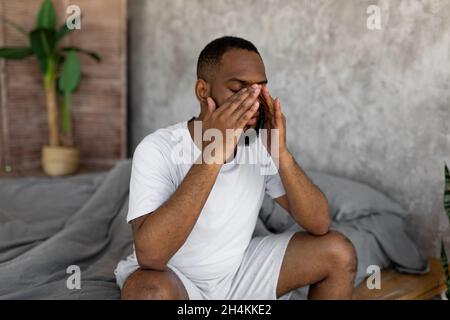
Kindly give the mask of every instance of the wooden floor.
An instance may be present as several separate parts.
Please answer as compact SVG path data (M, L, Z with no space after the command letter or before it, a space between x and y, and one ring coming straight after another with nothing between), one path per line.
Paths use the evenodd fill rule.
M402 274L392 269L386 269L381 271L381 289L368 290L365 279L355 290L353 295L353 299L358 300L371 300L375 299L388 300L421 300L430 299L444 291L446 287L443 269L440 260L434 258L430 258L430 272L424 275L418 275Z

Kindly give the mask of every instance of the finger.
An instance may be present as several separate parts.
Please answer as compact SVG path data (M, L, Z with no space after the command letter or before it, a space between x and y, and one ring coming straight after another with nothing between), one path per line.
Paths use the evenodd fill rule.
M277 97L274 102L275 119L275 123L277 127L283 126L282 125L283 118L282 120L281 104L280 99Z
M264 107L263 112L264 110L265 126L268 128L273 127L273 113L270 107L269 108L268 98L270 101L270 96L268 97L266 93L267 93L267 88L263 88L262 92L261 93L261 99L264 103Z
M261 92L260 99L262 106L260 109L262 108L261 112L263 117L264 125L265 129L266 128L270 127L272 121L272 117L270 113L269 108Z
M219 107L217 112L220 113L224 113L229 112L229 109L235 104L239 104L246 99L250 92L247 88L244 88L228 98L223 105Z
M266 86L263 87L262 93L267 105L267 108L269 112L272 117L274 116L274 111L273 100L269 93L268 87Z
M233 114L242 107L251 107L251 106L257 98L260 92L260 86L256 84L254 84L247 90L248 94L244 99L241 99L233 101L229 107L228 106L227 112L229 115L234 116Z
M258 101L255 101L251 107L244 113L241 116L237 121L237 128L244 128L247 123L255 114L259 108L260 104Z
M265 98L263 94L263 89L262 89L260 94L259 97L259 101L260 101L262 106L264 109L264 110L268 109L268 105Z
M205 119L206 119L210 118L212 114L217 108L217 107L214 101L211 97L207 97L207 109Z
M233 107L234 109L233 113L231 115L234 119L238 119L253 106L253 104L257 101L260 94L260 88L256 87L256 89L251 90L251 92L243 102L239 105L235 107ZM229 109L232 110L232 108Z

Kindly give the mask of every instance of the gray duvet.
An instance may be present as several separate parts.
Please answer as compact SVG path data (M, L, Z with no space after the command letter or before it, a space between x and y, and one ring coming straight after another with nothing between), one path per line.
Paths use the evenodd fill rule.
M118 261L126 257L132 250L131 228L125 221L128 204L128 191L131 163L128 159L106 173L82 175L65 178L34 178L0 179L0 299L120 299L120 292L116 285L113 271ZM344 233L354 243L358 257L358 271L355 286L366 277L366 267L374 263L382 268L390 265L403 272L422 273L428 270L427 259L421 255L406 231L405 222L406 212L385 196L370 188L352 181L315 172L307 173L324 192L329 200L334 223L333 228ZM292 229L300 229L281 208L270 199L266 197L254 235L260 235ZM66 282L70 275L66 269L72 265L80 266L81 274L81 289L68 289ZM292 298L304 299L308 291L306 287L296 291Z

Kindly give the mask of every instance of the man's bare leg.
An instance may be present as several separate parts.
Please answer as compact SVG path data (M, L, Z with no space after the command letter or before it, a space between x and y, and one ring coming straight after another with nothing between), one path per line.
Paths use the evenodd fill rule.
M353 283L357 266L355 250L351 242L343 235L335 231L331 231L322 236L316 236L305 233L296 233L291 239L288 245L283 261L278 281L277 290L277 296L278 298L292 290L303 286L310 285L308 299L352 299Z
M123 300L187 300L189 299L187 291L181 281L173 271L166 267L166 271L143 270L139 269L130 275L123 286L121 296Z

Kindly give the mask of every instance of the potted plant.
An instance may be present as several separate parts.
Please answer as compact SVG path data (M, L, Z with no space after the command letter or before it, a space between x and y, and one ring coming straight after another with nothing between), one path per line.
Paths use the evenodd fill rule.
M101 58L96 53L71 46L61 46L60 44L64 37L72 31L65 22L61 27L57 28L56 23L57 18L54 6L51 0L44 0L38 12L37 19L37 26L34 30L27 32L15 23L3 18L4 22L13 27L27 38L29 46L23 47L6 47L0 48L0 58L19 60L35 56L42 74L46 100L49 140L47 145L43 146L41 162L44 172L49 175L54 176L67 175L75 172L79 165L79 150L74 143L71 123L70 100L71 94L78 88L81 76L80 63L78 53L86 54L98 62Z
M441 259L444 271L447 288L443 293L442 291L441 298L444 300L448 300L450 296L450 280L448 264L448 258L446 252L444 241L441 241ZM450 222L450 174L447 165L445 165L445 178L444 201L444 208Z

